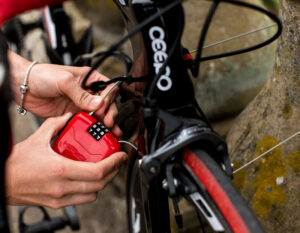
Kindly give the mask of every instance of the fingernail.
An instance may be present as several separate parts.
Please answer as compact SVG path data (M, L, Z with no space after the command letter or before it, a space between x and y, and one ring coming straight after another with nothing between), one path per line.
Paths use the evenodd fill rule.
M90 104L90 108L93 110L95 110L100 107L100 103L102 102L102 98L100 97L95 97L91 100Z

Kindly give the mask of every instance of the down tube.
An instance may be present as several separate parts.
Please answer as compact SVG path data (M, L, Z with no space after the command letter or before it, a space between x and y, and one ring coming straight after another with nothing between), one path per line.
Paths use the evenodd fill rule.
M132 70L131 75L136 78L144 76L148 76L147 86L138 89L143 93L147 93L153 79L165 61L169 56L170 49L176 41L174 54L170 57L169 63L166 67L165 71L156 84L152 98L156 98L158 107L165 109L172 109L183 106L194 102L194 89L187 70L183 60L182 49L180 41L181 35L180 25L184 25L184 15L182 6L179 4L147 25L131 39L131 43L133 51L134 61L134 66ZM145 1L116 1L123 16L128 32L134 27L158 12L161 12L167 6L174 1L167 0ZM179 40L175 41L176 37Z

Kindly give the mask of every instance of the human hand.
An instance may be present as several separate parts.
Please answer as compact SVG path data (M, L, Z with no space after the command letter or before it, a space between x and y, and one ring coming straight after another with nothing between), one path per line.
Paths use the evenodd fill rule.
M82 204L95 201L98 191L103 189L113 178L118 172L123 162L128 157L124 152L120 152L113 154L109 157L97 163L81 162L71 160L59 155L53 151L50 145L50 141L64 125L71 116L71 114L66 114L61 117L51 118L47 119L36 132L24 141L14 146L13 150L6 162L5 176L7 204L14 205L40 205L52 208L61 208L65 206Z
M76 67L47 64L37 64L32 67L29 75L27 84L29 88L24 97L24 108L36 115L45 118L61 115L68 112L76 113L82 110L89 112L90 111L95 111L94 117L101 119L106 126L111 129L114 134L118 137L120 137L122 133L118 126L114 124L118 111L114 101L118 94L118 87L115 87L105 99L102 98L106 92L111 86L110 85L97 96L92 94L81 88L81 83L83 78L90 69L89 67ZM13 82L13 88L15 95L15 100L20 102L20 97L19 86L23 83L26 71L30 64L30 62L12 52L9 52L9 56L12 70L11 74ZM109 79L96 71L94 71L89 78L89 82L96 81L105 81Z

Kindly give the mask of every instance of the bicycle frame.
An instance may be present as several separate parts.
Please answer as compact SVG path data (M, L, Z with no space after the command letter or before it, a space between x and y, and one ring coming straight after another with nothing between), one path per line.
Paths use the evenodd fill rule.
M194 89L183 58L182 48L180 41L182 31L179 25L184 25L184 15L182 6L179 4L146 26L136 35L131 40L134 59L134 64L131 74L133 78L147 76L148 80L142 90L144 95L142 116L139 131L139 145L148 145L144 148L138 146L143 155L139 155L142 163L139 173L141 178L140 184L145 207L144 213L146 221L146 232L169 232L170 224L169 220L168 195L161 187L164 169L170 158L174 158L174 154L185 146L197 141L199 145L208 150L212 150L219 164L223 164L228 175L232 172L227 153L227 147L223 139L213 132L208 121L202 112L195 99ZM164 0L126 1L115 0L124 18L128 31L172 2ZM131 155L127 171L129 176L133 165L138 155ZM159 73L161 68L168 59L164 71L157 81L153 78ZM151 92L151 85L156 81L154 91ZM170 54L172 47L174 52Z
M149 79L148 83L150 83L155 75L168 57L169 47L173 42L172 38L182 35L177 35L178 31L178 26L184 23L183 9L180 5L166 13L150 24L143 28L139 34L132 38L131 42L133 50L134 60L134 65L132 72L132 76L137 78L147 75ZM157 99L157 107L164 109L174 109L189 105L194 102L194 92L192 83L188 75L187 70L182 64L181 44L177 42L175 51L169 62L165 72L160 78L156 85L156 89L150 99ZM155 13L161 8L169 4L171 2L158 0L154 1L129 1L123 4L116 0L116 2L124 18L129 31L132 28ZM201 116L200 109L194 109L195 116ZM147 86L144 94L147 95ZM179 93L186 93L180 96Z
M167 65L164 73L159 79L153 92L149 97L149 101L145 100L143 106L145 110L144 115L147 126L148 140L153 141L158 130L154 127L157 119L153 120L150 112L159 110L167 112L173 115L193 119L198 119L210 129L210 125L195 99L195 95L193 86L183 59L182 50L180 42L178 40L174 52ZM179 5L148 25L142 29L140 33L133 37L131 40L134 58L134 66L130 74L135 78L146 76L148 77L147 83L142 90L144 96L147 96L154 77L157 73L169 55L168 47L174 43L173 38L177 36L178 30L176 26L184 23L183 6ZM168 4L173 1L158 0L154 1L127 1L127 2L115 0L125 20L129 30L133 27L152 15ZM168 119L164 119L165 136L171 133L174 127L178 127L167 123ZM147 153L151 153L157 149L157 143L153 142L154 144L149 145ZM158 116L157 112L152 114ZM177 22L173 22L175 17ZM179 36L181 38L181 31Z

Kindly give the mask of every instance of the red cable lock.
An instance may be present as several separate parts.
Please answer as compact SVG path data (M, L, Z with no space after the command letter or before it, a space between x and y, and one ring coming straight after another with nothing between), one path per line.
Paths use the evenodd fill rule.
M95 162L101 161L112 154L121 150L120 144L113 134L100 122L92 116L84 112L79 112L72 117L58 135L52 145L53 150L59 154L70 159L78 161Z

